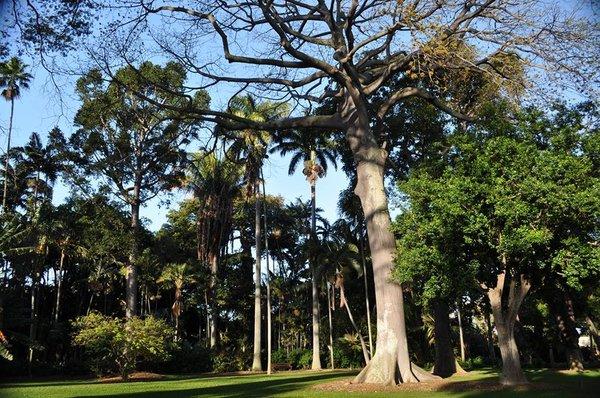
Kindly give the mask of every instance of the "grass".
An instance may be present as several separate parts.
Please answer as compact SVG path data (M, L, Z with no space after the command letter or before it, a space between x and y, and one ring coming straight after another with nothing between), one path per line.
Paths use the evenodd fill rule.
M174 376L156 381L106 384L93 380L36 381L22 381L6 383L0 383L0 398L11 398L32 397L39 398L116 396L122 398L134 398L143 397L158 398L179 397L183 398L200 397L227 397L231 398L254 397L309 397L328 398L341 397L345 398L366 396L371 397L433 398L450 397L460 398L509 397L539 397L550 398L591 397L600 392L600 370L587 371L581 374L571 374L546 370L532 370L527 372L528 379L533 382L531 387L517 389L487 390L481 387L483 382L491 382L497 379L497 372L491 369L487 369L452 378L452 382L437 386L432 385L430 391L413 391L402 389L392 392L371 392L321 391L313 389L315 384L346 380L350 380L354 372L347 371L297 372L283 372L268 376L263 374L257 375L216 376L206 375L195 377Z

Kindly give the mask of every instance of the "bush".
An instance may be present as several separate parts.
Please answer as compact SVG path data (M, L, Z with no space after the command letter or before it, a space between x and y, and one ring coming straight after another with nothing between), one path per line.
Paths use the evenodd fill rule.
M480 369L487 366L488 365L482 356L478 356L473 358L468 358L464 361L458 359L459 364L460 364L463 369L468 371L478 369Z
M166 361L169 357L169 353L173 346L174 330L162 320L150 316L144 319L135 317L125 321L117 318L113 318L97 313L92 313L74 320L73 324L75 331L73 343L84 348L90 362L92 370L99 375L112 371L116 368L124 381L135 369L137 362L141 360L152 362Z

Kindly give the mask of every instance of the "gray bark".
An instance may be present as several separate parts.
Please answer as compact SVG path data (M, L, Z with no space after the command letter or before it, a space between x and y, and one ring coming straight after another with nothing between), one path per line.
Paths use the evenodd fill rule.
M138 294L137 289L137 269L136 262L138 255L139 216L140 206L138 199L139 197L139 188L135 188L134 191L135 198L131 205L131 227L132 241L129 259L126 269L126 318L130 318L136 316L138 312L138 307L137 298Z
M395 239L390 229L391 221L388 210L388 204L384 186L384 168L388 153L379 147L369 127L369 118L366 110L360 111L353 106L351 99L347 98L342 114L346 118L352 120L346 131L347 139L357 165L357 184L355 192L360 198L366 224L373 267L377 313L377 335L375 355L369 363L353 381L360 383L374 383L388 385L393 385L399 382L415 382L437 378L427 372L411 364L409 356L405 322L403 295L401 286L391 281L391 274L395 249Z
M520 361L518 348L514 336L514 325L521 305L523 300L530 288L530 284L522 275L518 275L519 280L516 280L517 276L507 277L506 271L497 276L497 282L496 287L492 289L488 289L488 296L491 305L498 336L498 344L500 349L502 360L502 368L501 383L507 385L514 385L528 383L522 370Z

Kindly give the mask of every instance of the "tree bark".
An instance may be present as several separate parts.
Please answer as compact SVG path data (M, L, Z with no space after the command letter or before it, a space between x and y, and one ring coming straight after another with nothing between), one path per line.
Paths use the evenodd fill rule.
M10 157L9 154L11 142L12 131L14 110L14 98L11 97L11 107L9 121L9 126L7 138L7 144L5 164L4 183L3 192L2 211L5 212L6 210L6 200L8 192L8 179L9 161Z
M210 344L210 348L215 348L218 344L218 310L216 302L216 296L215 291L218 272L218 253L209 252L208 256L210 265L210 276L209 287L210 307L207 307L208 311Z
M254 182L255 198L255 247L256 251L255 256L254 285L255 285L254 300L254 339L252 371L262 371L261 354L261 235L260 212L260 182L258 179Z
M465 352L464 333L463 334L462 319L460 305L458 302L457 307L457 316L459 328L459 336L460 348L461 360L464 362L466 358Z
M271 276L270 269L269 253L268 238L268 230L266 206L264 207L264 237L266 260L267 276L266 280L267 320L267 374L272 374L272 317L271 294L271 287L270 280ZM266 193L264 177L262 175L262 171L261 169L262 184L263 196L263 200L266 200Z
M444 300L435 300L433 303L434 323L435 359L433 374L446 378L456 373L456 362L453 349L451 334L449 311L449 306Z
M405 322L403 293L400 285L390 280L395 250L395 239L390 229L391 221L388 210L388 204L384 186L384 167L388 154L378 146L369 128L369 119L367 113L359 115L357 109L351 109L341 113L352 122L347 129L346 135L356 163L357 181L355 192L360 199L366 223L373 268L373 274L377 312L377 334L375 355L369 363L356 377L354 382L393 385L399 382L415 382L438 378L410 363Z
M58 322L60 309L60 303L62 286L63 276L63 268L65 256L64 247L61 251L59 266L59 270L57 278L57 290L55 307L54 318L54 322L55 326Z
M514 336L514 325L522 302L530 288L529 282L521 275L510 277L505 270L497 276L496 288L489 288L487 293L491 306L498 335L498 344L500 349L502 360L502 368L501 383L507 385L514 385L528 383L521 368L518 348Z
M126 318L128 319L137 315L138 312L137 307L137 268L136 263L138 255L139 216L140 207L139 200L136 198L139 197L139 187L133 190L138 193L134 199L131 204L131 228L132 240L129 259L126 272Z
M327 294L328 312L329 334L329 342L330 362L330 366L333 371L335 369L334 360L334 352L333 337L333 333L332 310L331 301L332 303L331 294L331 289L329 288L329 284L327 284ZM333 297L333 301L336 299Z
M318 274L314 260L314 253L316 242L316 178L310 182L311 196L311 232L310 239L311 243L310 248L310 265L312 276L311 284L312 300L312 359L311 370L320 370L322 369L320 357L320 311L319 304L318 281ZM311 158L314 157L314 150L311 154ZM315 159L312 159L314 163Z

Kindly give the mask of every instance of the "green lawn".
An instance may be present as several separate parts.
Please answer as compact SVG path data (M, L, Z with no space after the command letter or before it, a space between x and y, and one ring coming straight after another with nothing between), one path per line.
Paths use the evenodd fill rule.
M431 387L432 391L411 391L401 390L394 392L325 392L314 389L315 384L348 379L355 373L341 371L305 372L283 372L270 376L260 375L212 376L188 377L170 377L161 381L106 384L88 380L50 381L24 381L5 383L0 383L0 397L5 398L30 397L41 398L104 396L116 396L124 398L146 397L155 398L180 397L184 398L199 397L316 397L320 398L339 397L392 397L413 398L446 397L554 397L559 398L600 396L600 370L587 371L582 374L567 374L544 370L528 371L529 380L533 381L533 387L517 390L488 390L474 386L473 390L469 382L492 381L498 376L494 370L471 371L468 375L453 378L454 383Z

